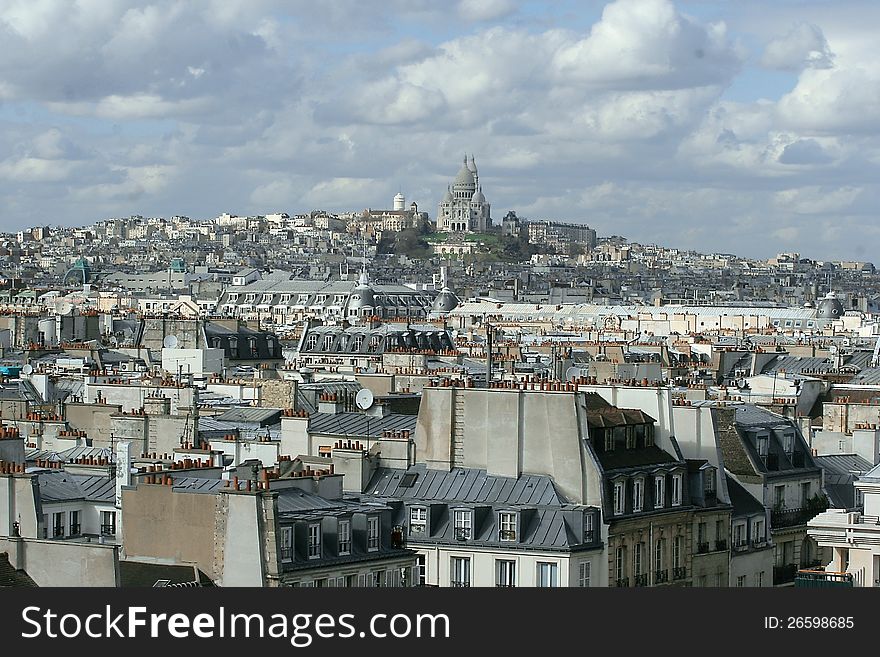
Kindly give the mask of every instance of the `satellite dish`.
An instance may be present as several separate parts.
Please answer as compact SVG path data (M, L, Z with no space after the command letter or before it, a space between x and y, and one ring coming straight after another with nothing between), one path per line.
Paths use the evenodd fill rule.
M373 393L368 388L363 388L356 394L355 401L358 408L362 410L367 410L373 405L374 399Z
M164 338L163 343L163 348L173 349L177 347L178 343L178 338L173 335L169 335Z
M56 306L58 315L70 315L73 309L73 306L70 302L66 301L62 301Z
M26 375L29 375L33 373L33 367L29 364L25 364L22 368L21 372Z

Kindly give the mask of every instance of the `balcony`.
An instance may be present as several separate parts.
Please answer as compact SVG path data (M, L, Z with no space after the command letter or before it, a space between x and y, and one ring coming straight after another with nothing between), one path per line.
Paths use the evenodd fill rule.
M73 524L75 525L71 525L70 531L70 535L73 536L78 536L81 532L81 525L79 524Z
M280 550L281 559L284 561L292 560L293 554L293 547L282 547Z
M668 582L668 571L664 569L665 570L661 570L655 571L654 576L654 583L657 584Z
M767 539L765 535L761 537L757 537L753 539L752 544L754 548L761 548L767 546Z
M672 570L673 580L681 580L686 578L687 576L685 567L674 567Z
M715 551L726 551L728 548L727 540L726 539L722 540L715 540Z
M803 507L792 509L774 509L771 513L771 527L775 529L778 528L791 527L806 524L808 520L815 516L818 512L808 508Z
M744 539L734 540L733 546L733 550L738 552L746 550L749 546L749 542Z
M709 542L707 541L705 542L699 542L697 545L697 552L700 554L704 554L709 552Z
M849 573L837 572L827 572L821 569L802 569L797 572L794 582L795 587L802 588L852 588L854 585L853 575Z
M115 524L102 524L100 528L100 532L102 536L115 536L116 530Z
M629 586L629 582L628 578L620 578L615 581L615 586L618 587L627 587Z
M780 585L793 582L796 576L798 569L797 565L793 564L788 564L783 566L774 566L773 573L773 581L774 585Z
M450 582L450 586L453 587L470 587L471 585L469 581L460 581L454 580Z
M643 573L635 575L634 582L634 586L639 587L648 586L648 577L647 573Z

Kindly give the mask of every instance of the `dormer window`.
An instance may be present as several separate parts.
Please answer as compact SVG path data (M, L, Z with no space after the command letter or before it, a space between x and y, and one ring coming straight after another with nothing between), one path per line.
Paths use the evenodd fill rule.
M714 467L704 469L704 495L707 497L716 496L716 473Z
M379 549L379 529L380 525L378 516L370 516L367 520L367 547L368 551L375 551Z
M765 435L759 435L757 438L757 449L758 453L762 458L767 456L768 452L769 441L769 437Z
M427 515L427 509L422 507L412 507L410 510L410 535L422 535L426 533Z
M665 475L656 475L654 481L655 488L654 495L654 504L655 508L663 508L665 505Z
M306 348L310 350L314 350L317 345L319 337L318 335L313 333L314 334L309 334L306 340Z
M323 341L323 348L322 346L323 351L330 351L332 347L334 336L332 335L325 335Z
M308 555L309 559L316 559L321 557L321 525L317 523L308 525Z
M611 429L605 429L605 439L604 441L605 451L614 451L614 438L613 433Z
M626 426L626 449L634 449L636 446L636 434L633 426Z
M654 445L654 425L648 423L645 427L645 447L650 447Z
M644 491L644 479L640 478L633 479L633 512L637 512L642 511L643 507Z
M672 506L680 506L682 503L682 474L677 473L672 476L672 498L671 502Z
M517 514L512 512L501 512L499 515L499 541L517 541Z
M783 434L783 441L784 451L788 454L792 454L794 450L794 435L790 433Z
M583 539L584 543L591 543L595 541L594 526L594 515L591 511L584 514L584 534Z
M472 538L472 512L469 510L455 510L453 514L454 522L454 531L456 540L468 540Z
M613 507L615 515L621 515L624 513L625 505L625 481L619 481L614 483L613 494Z

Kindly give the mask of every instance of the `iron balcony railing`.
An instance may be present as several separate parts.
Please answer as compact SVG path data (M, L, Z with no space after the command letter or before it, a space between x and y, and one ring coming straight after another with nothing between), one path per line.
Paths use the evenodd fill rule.
M108 536L114 536L116 532L115 524L102 524L100 529L101 535Z
M716 540L715 543L715 550L718 551L726 551L728 546L726 538L721 540Z
M618 578L615 582L615 586L618 587L628 587L629 585L629 579L627 578Z
M795 587L812 588L837 587L843 587L850 588L854 586L853 574L842 572L831 572L818 569L801 569L796 574L794 582Z
M282 547L280 551L281 556L282 560L288 560L292 559L293 553L293 547Z
M806 524L808 520L815 516L817 512L807 508L802 507L793 509L776 509L771 512L771 527L776 528L788 527Z
M634 585L637 587L648 586L648 576L646 572L641 574L635 575L634 581Z
M451 581L451 587L470 587L471 585L469 581L461 581L453 580L455 581Z
M516 530L499 530L499 539L502 541L516 541Z
M699 542L697 545L697 552L701 554L708 553L709 551L709 542L707 541L705 542Z
M686 578L686 567L674 567L672 570L673 580L680 580Z
M668 581L668 571L664 569L665 570L659 570L654 572L654 578L655 584L663 583Z

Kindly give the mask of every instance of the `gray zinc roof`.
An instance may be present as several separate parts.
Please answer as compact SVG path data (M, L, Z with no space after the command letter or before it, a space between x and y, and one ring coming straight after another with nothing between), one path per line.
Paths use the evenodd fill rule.
M319 413L309 416L309 433L345 436L362 436L381 437L384 431L415 431L417 416L392 413L380 418L370 417L362 413L354 412L344 412L340 413Z
M455 468L449 471L427 469L423 464L418 464L407 470L386 468L378 469L368 485L365 494L401 499L449 501L481 503L547 505L561 505L568 502L556 489L551 478L547 476L525 474L518 478L488 475L485 469ZM404 474L416 475L412 486L401 486Z

